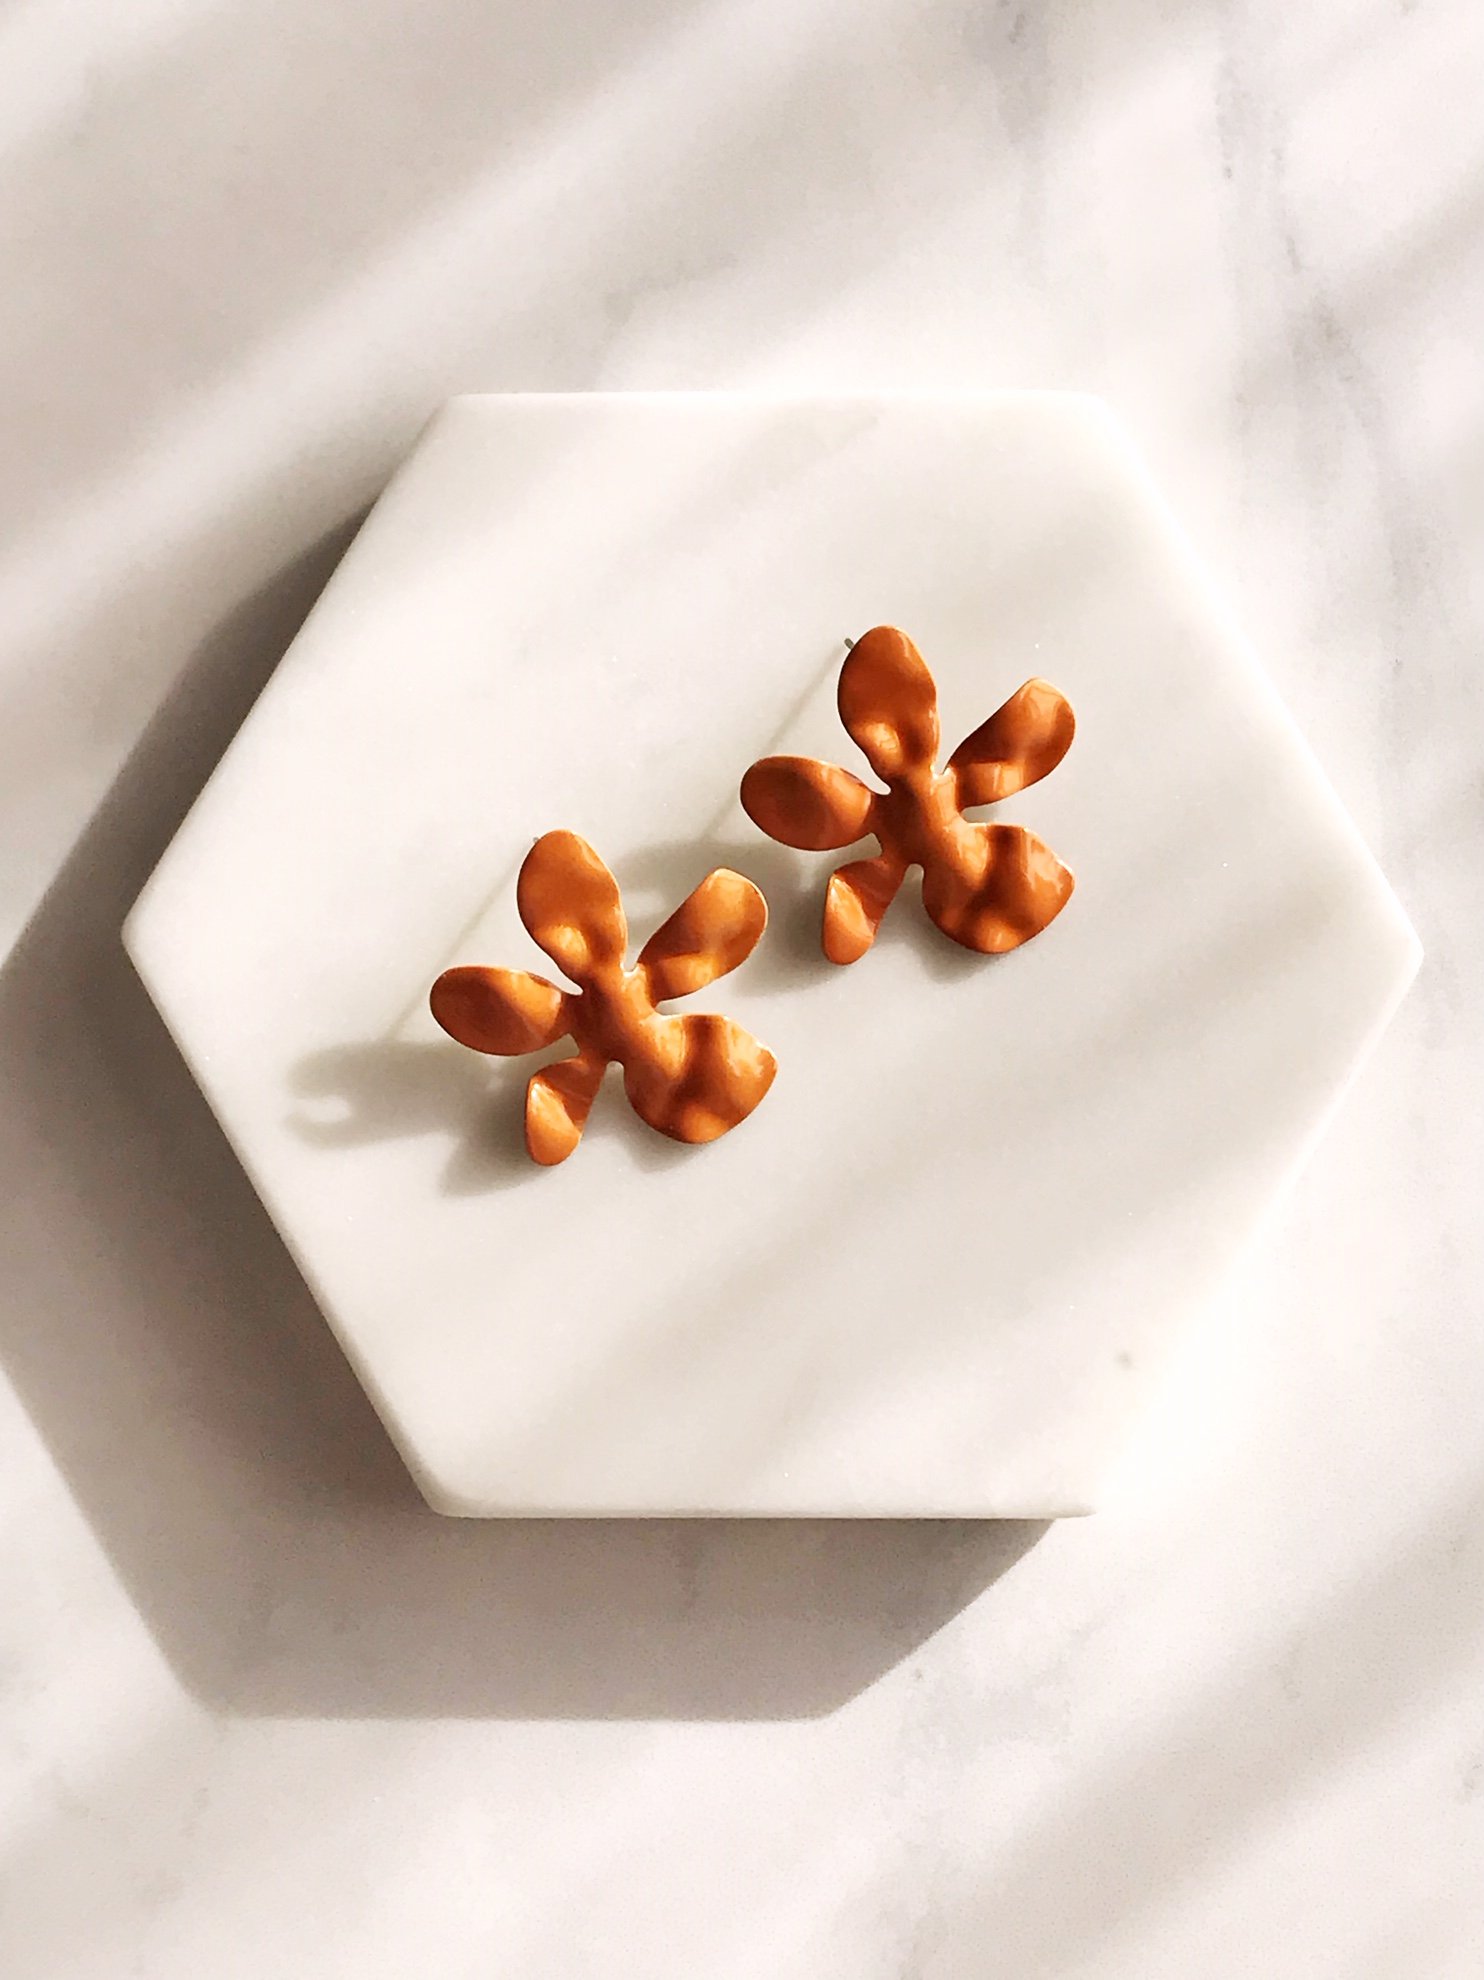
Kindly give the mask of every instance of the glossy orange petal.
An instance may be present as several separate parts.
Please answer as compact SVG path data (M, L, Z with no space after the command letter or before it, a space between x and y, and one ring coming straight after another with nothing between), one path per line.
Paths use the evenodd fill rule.
M531 972L467 965L447 970L436 980L429 995L433 1017L457 1042L477 1051L509 1057L540 1049L554 1043L569 1028L568 1000L558 986Z
M671 1138L693 1144L715 1140L746 1118L766 1094L778 1070L772 1053L745 1029L722 1016L661 1016L652 1027L653 1051L627 1059L623 1081L633 1108L647 1124Z
M960 945L980 953L1001 953L1015 948L1043 930L1067 902L1075 885L1072 873L1034 833L1015 825L975 826L975 859L958 867L936 864L924 870L923 897L926 910L937 926Z
M524 1126L526 1148L532 1159L543 1166L553 1166L567 1158L576 1149L607 1066L603 1057L581 1053L547 1067L534 1075L527 1085Z
M900 887L905 869L898 860L884 856L850 863L836 870L828 883L823 918L823 946L827 959L844 966L859 959L873 945L882 919Z
M637 966L646 973L650 997L657 1002L683 996L701 989L738 966L753 951L767 924L767 905L754 882L726 868L712 871L650 938L640 953Z
M1060 763L1074 739L1075 719L1071 705L1060 691L1043 679L1030 679L954 751L947 768L956 778L959 804L966 807L992 802L1012 795L1044 777Z
M789 846L810 851L832 850L852 844L868 833L876 793L849 771L808 757L774 756L753 763L742 779L741 802L749 817L771 838Z
M521 919L535 941L575 983L584 984L596 969L623 961L628 941L627 925L616 880L591 846L577 834L567 831L552 831L539 838L522 864L517 883L517 901Z
M843 724L881 778L890 782L909 768L933 765L939 745L937 693L933 678L915 644L897 628L881 625L867 632L854 644L842 668L836 697Z

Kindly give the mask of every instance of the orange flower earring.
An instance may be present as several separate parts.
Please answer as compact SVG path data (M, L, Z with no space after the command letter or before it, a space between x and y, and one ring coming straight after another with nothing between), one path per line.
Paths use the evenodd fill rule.
M575 1150L608 1063L622 1063L627 1097L645 1123L676 1140L695 1144L714 1140L745 1119L767 1093L777 1071L773 1055L744 1029L720 1015L663 1015L656 1004L692 993L732 970L751 954L767 923L765 898L749 879L723 868L711 872L644 946L633 969L626 968L627 926L617 883L591 846L572 832L554 831L535 841L516 881L519 914L532 937L578 988L570 992L532 972L473 966L448 969L434 984L429 998L435 1020L457 1041L477 1051L510 1057L542 1049L570 1035L577 1053L538 1071L528 1083L525 1114L526 1149L538 1164L558 1164Z
M1074 886L1072 873L1040 839L1022 826L969 821L964 810L1013 795L1053 771L1072 743L1075 722L1067 699L1045 680L1030 679L956 749L942 773L934 768L940 739L936 686L915 644L897 628L879 625L854 642L837 685L840 720L888 789L877 792L844 768L808 758L781 756L754 762L743 778L740 798L749 816L770 838L810 852L838 849L874 834L882 851L839 867L828 882L823 921L823 952L837 965L855 962L868 950L910 866L921 866L924 907L940 930L962 946L986 954L1011 950L1043 930L1064 906Z

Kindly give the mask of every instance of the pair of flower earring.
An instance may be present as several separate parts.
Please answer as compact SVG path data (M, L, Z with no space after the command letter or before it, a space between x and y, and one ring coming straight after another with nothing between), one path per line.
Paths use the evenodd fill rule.
M536 840L517 877L518 912L530 935L577 988L569 991L531 972L479 966L453 967L438 978L429 997L434 1018L455 1040L477 1051L509 1057L542 1050L570 1036L577 1051L535 1073L527 1087L524 1138L533 1161L550 1167L574 1152L609 1062L622 1064L627 1098L647 1125L683 1143L711 1142L745 1119L768 1092L777 1070L773 1054L742 1027L719 1015L669 1015L657 1006L695 992L736 968L754 950L767 924L767 902L754 882L728 869L713 870L645 944L632 970L626 966L628 931L617 882L592 847L571 831L552 831ZM941 772L935 767L940 738L935 682L914 643L896 628L881 626L852 643L837 686L842 723L887 789L877 792L843 767L784 755L754 762L741 781L741 801L750 818L775 841L806 851L837 850L874 835L881 851L838 867L828 882L823 911L823 953L838 965L865 955L910 866L920 866L925 911L946 937L984 955L1012 950L1047 926L1072 894L1073 874L1036 836L1021 826L971 822L965 811L1012 795L1054 770L1072 742L1075 718L1065 698L1045 680L1031 679L958 746Z

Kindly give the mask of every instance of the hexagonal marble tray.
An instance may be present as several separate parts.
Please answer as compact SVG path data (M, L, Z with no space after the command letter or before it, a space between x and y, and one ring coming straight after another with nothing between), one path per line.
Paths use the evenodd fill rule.
M1397 904L1117 427L1092 400L1039 395L780 398L600 395L461 398L442 411L378 505L136 905L126 939L143 978L432 1506L458 1514L1056 1515L1093 1508L1160 1364L1301 1154L1412 976L1418 946ZM425 1008L433 977L457 961L548 968L515 917L514 873L535 835L561 826L590 838L620 879L637 944L713 865L733 865L764 887L773 919L754 958L687 1007L724 1011L772 1046L781 1069L758 1112L713 1146L680 1148L641 1126L610 1075L580 1149L560 1169L536 1170L520 1148L521 1091L534 1062L481 1059L439 1034ZM863 768L832 705L845 638L883 620L909 630L938 678L948 748L1032 674L1049 676L1077 709L1078 740L1053 777L991 813L1035 827L1078 876L1062 916L1024 949L990 960L955 949L929 926L909 882L870 955L846 970L823 961L817 920L831 859L771 845L735 801L740 773L761 753L796 750Z

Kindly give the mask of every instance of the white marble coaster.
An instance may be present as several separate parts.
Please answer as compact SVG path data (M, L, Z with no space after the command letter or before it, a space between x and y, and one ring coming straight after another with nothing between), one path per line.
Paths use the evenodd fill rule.
M438 417L371 517L131 914L126 941L147 985L431 1504L454 1514L1056 1515L1092 1509L1177 1327L1195 1314L1366 1051L1416 967L1417 944L1390 892L1114 424L1092 400L1044 395L789 399L643 395L459 399ZM621 881L636 942L715 864L735 865L764 887L774 921L755 957L686 1007L724 1011L771 1045L781 1070L757 1114L714 1146L683 1149L638 1124L610 1072L582 1147L558 1170L535 1170L520 1148L521 1090L536 1061L483 1060L442 1037L425 1012L428 984L455 961L550 969L516 919L513 877L535 834L557 826L589 837ZM832 858L785 852L749 825L734 794L754 756L793 749L864 769L832 707L844 638L885 620L910 631L940 682L945 752L1031 674L1047 675L1075 704L1079 739L1058 771L996 814L1035 827L1078 876L1073 900L1044 935L1000 960L959 952L929 926L910 880L869 956L841 971L819 955L818 912Z

